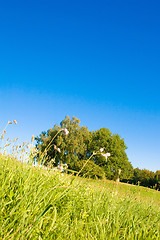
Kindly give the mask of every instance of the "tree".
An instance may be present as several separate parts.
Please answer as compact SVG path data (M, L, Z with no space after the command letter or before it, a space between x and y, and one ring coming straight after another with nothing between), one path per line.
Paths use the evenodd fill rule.
M90 147L91 151L97 151L100 147L104 147L104 148L105 153L110 153L110 157L107 158L107 162L106 159L101 155L96 155L94 159L95 163L103 168L105 172L106 177L109 179L117 179L119 173L119 169L121 169L121 173L120 178L123 179L130 179L133 173L133 168L130 162L129 162L125 151L127 147L126 146L123 139L122 140L118 134L113 134L108 130L110 129L102 128L101 129L94 132L92 132L92 142L90 143Z
M136 168L134 170L133 178L132 182L135 184L139 184L139 185L147 187L152 187L152 189L155 185L156 183L157 185L156 173L153 172L146 169L142 169Z
M66 128L69 132L70 133L66 136L61 132L59 133L52 143L50 147L47 151L47 159L46 164L52 160L50 159L55 159L54 165L56 165L60 162L65 163L67 163L68 167L72 169L76 161L83 160L81 159L86 159L87 155L87 150L89 142L91 137L91 133L89 132L87 127L81 127L79 126L80 122L80 120L74 117L71 120L68 115L60 124L60 126L56 125L55 125L53 129L50 129L46 132L42 132L39 137L36 138L37 142L37 147L42 153L45 150L50 142L60 129L62 129ZM55 146L60 149L59 153L55 148Z
M77 171L77 174L80 170L81 171L79 175L80 176L88 177L93 178L101 178L101 179L105 177L105 174L104 169L96 164L95 163L93 160L90 160L85 166L85 164L87 160L82 160L80 161L76 161L73 166L72 165L73 170ZM82 168L82 172L81 170Z
M157 185L157 189L160 189L160 170L157 170L155 174L156 183Z
M121 174L120 176L121 180L130 178L133 172L133 168L131 164L128 160L125 150L126 150L126 146L123 139L122 140L118 134L113 134L106 128L102 128L96 131L90 132L87 127L80 127L80 120L75 117L74 116L71 120L68 115L60 124L53 127L46 132L42 132L39 137L36 138L37 142L37 147L40 152L46 155L45 164L52 163L53 166L56 166L60 163L66 163L69 169L79 171L85 161L91 156L93 152L98 152L103 147L104 151L94 155L91 160L87 162L87 164L83 170L83 174L87 175L86 170L91 177L96 176L101 178L105 175L109 179L116 179L118 175L121 168ZM69 133L66 137L61 130L61 129L68 129ZM107 157L107 153L111 154Z

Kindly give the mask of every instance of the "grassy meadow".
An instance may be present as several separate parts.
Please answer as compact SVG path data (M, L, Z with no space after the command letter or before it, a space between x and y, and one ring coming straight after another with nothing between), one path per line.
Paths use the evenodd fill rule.
M0 239L31 239L36 240L55 239L74 240L83 239L87 240L92 239L96 240L123 239L129 240L130 239L160 239L160 192L147 188L114 182L106 180L94 180L77 177L51 170L47 170L40 167L35 167L31 165L17 161L14 157L0 155L0 205L1 210L0 221Z

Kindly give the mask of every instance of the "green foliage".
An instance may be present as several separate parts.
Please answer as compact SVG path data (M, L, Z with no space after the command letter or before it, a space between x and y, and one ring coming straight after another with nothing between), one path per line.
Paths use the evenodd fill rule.
M114 180L119 179L124 182L128 182L144 186L153 188L160 189L160 172L158 171L155 173L151 171L147 170L133 169L132 164L128 160L127 154L125 152L127 148L123 139L117 134L113 134L106 128L102 128L96 131L89 132L87 127L80 127L80 120L74 117L71 120L68 116L59 124L61 126L55 125L53 129L50 129L46 132L42 132L39 137L36 138L37 142L37 147L40 153L44 153L45 149L47 150L45 157L45 166L49 163L56 167L60 163L67 163L69 170L75 170L79 172L85 163L85 161L91 156L93 152L98 152L101 148L105 148L103 153L110 153L110 156L106 159L101 153L94 155L90 161L87 164L81 173L81 175L89 176L93 178L96 176L99 178L104 178L104 175L107 179ZM66 137L61 130L65 128L68 129L69 133ZM62 151L58 152L54 147L55 144ZM50 146L50 141L52 143ZM49 144L49 148L47 147Z
M76 161L72 168L74 170L78 172L83 168L83 170L81 171L80 176L83 176L83 177L90 177L90 178L101 178L101 179L105 177L105 172L104 172L103 168L95 164L95 162L93 160L90 160L87 164L85 165L86 162L86 160ZM86 166L83 168L84 165Z
M58 136L57 139L57 143L61 150L61 155L60 161L67 163L70 169L73 166L76 161L86 159L87 150L91 137L91 133L89 132L87 127L81 127L79 126L80 122L80 120L74 117L70 120L71 119L67 116L60 124L61 128L67 128L67 129L69 132L70 133L66 136Z
M37 148L42 152L43 152L49 143L59 130L60 129L66 128L69 132L69 133L66 137L62 132L55 138L50 147L47 151L47 159L45 164L47 164L52 159L56 160L55 161L54 165L56 165L60 162L65 163L67 163L70 169L71 168L72 170L72 164L73 166L76 161L87 158L86 157L87 149L91 136L91 134L86 127L81 127L79 126L80 122L80 120L74 117L70 120L68 116L61 122L60 126L55 125L53 129L50 129L46 132L48 133L44 132L40 136L36 138L37 142ZM54 149L54 145L56 145L59 149L60 147L60 152L58 152Z
M132 182L135 184L136 184L147 187L152 187L152 188L154 187L158 189L159 187L159 177L157 176L160 176L160 171L158 171L155 173L151 171L144 169L135 168L134 171L133 177L131 181Z
M105 172L105 174L108 179L112 179L116 180L118 176L119 169L121 169L121 174L120 176L121 180L126 179L130 179L133 173L133 168L131 164L128 160L127 156L125 152L126 148L127 148L125 144L123 139L121 139L119 135L115 134L111 135L111 133L108 129L104 128L100 128L102 129L93 132L92 143L89 145L92 147L90 147L92 151L96 151L101 147L99 146L104 147L105 151L110 152L111 156L107 158L107 163L105 157L99 154L100 155L95 156L95 163L103 168Z
M157 170L155 174L156 181L157 187L158 188L160 189L160 170Z
M60 126L55 125L53 129L50 129L46 132L42 132L40 136L36 138L37 142L37 147L42 153L46 149L51 140L52 144L47 151L45 163L47 165L53 158L54 160L53 166L57 166L59 162L67 164L69 168L74 170L80 168L77 166L82 166L85 160L91 156L93 152L99 151L99 149L104 148L104 153L109 153L112 155L106 159L105 157L100 154L95 155L92 159L94 160L90 164L90 171L89 168L89 163L87 163L88 172L90 172L90 176L96 176L101 177L105 175L108 179L117 179L118 175L119 169L121 169L121 174L120 176L121 180L126 179L131 179L133 172L133 168L131 164L128 160L125 150L126 150L126 146L123 139L122 140L118 134L113 134L108 130L110 129L102 128L99 130L91 132L84 126L80 127L80 120L74 117L71 120L68 116L61 122ZM61 131L56 138L52 141L55 136L59 130L64 128L68 129L69 133L66 137ZM54 144L62 151L57 152L54 148ZM102 173L100 175L100 169Z

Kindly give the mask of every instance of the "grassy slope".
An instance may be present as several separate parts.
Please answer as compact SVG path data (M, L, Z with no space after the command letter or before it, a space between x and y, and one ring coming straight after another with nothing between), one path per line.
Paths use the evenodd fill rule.
M85 239L108 239L160 239L160 192L146 188L124 184L116 184L111 181L106 181L90 180L78 178L74 178L68 175L63 176L59 173L29 166L16 161L11 158L0 157L0 203L1 207L0 226L0 239Z

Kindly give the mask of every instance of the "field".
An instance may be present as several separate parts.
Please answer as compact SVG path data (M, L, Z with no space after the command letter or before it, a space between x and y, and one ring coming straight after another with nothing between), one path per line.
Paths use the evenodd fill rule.
M0 239L24 239L43 240L48 239L65 240L70 239L74 240L83 239L88 240L92 239L95 240L124 239L128 240L133 239L160 239L160 192L147 188L105 180L94 180L77 177L51 170L47 170L40 167L34 167L28 164L20 162L8 156L0 156L0 205L1 210L0 221Z

